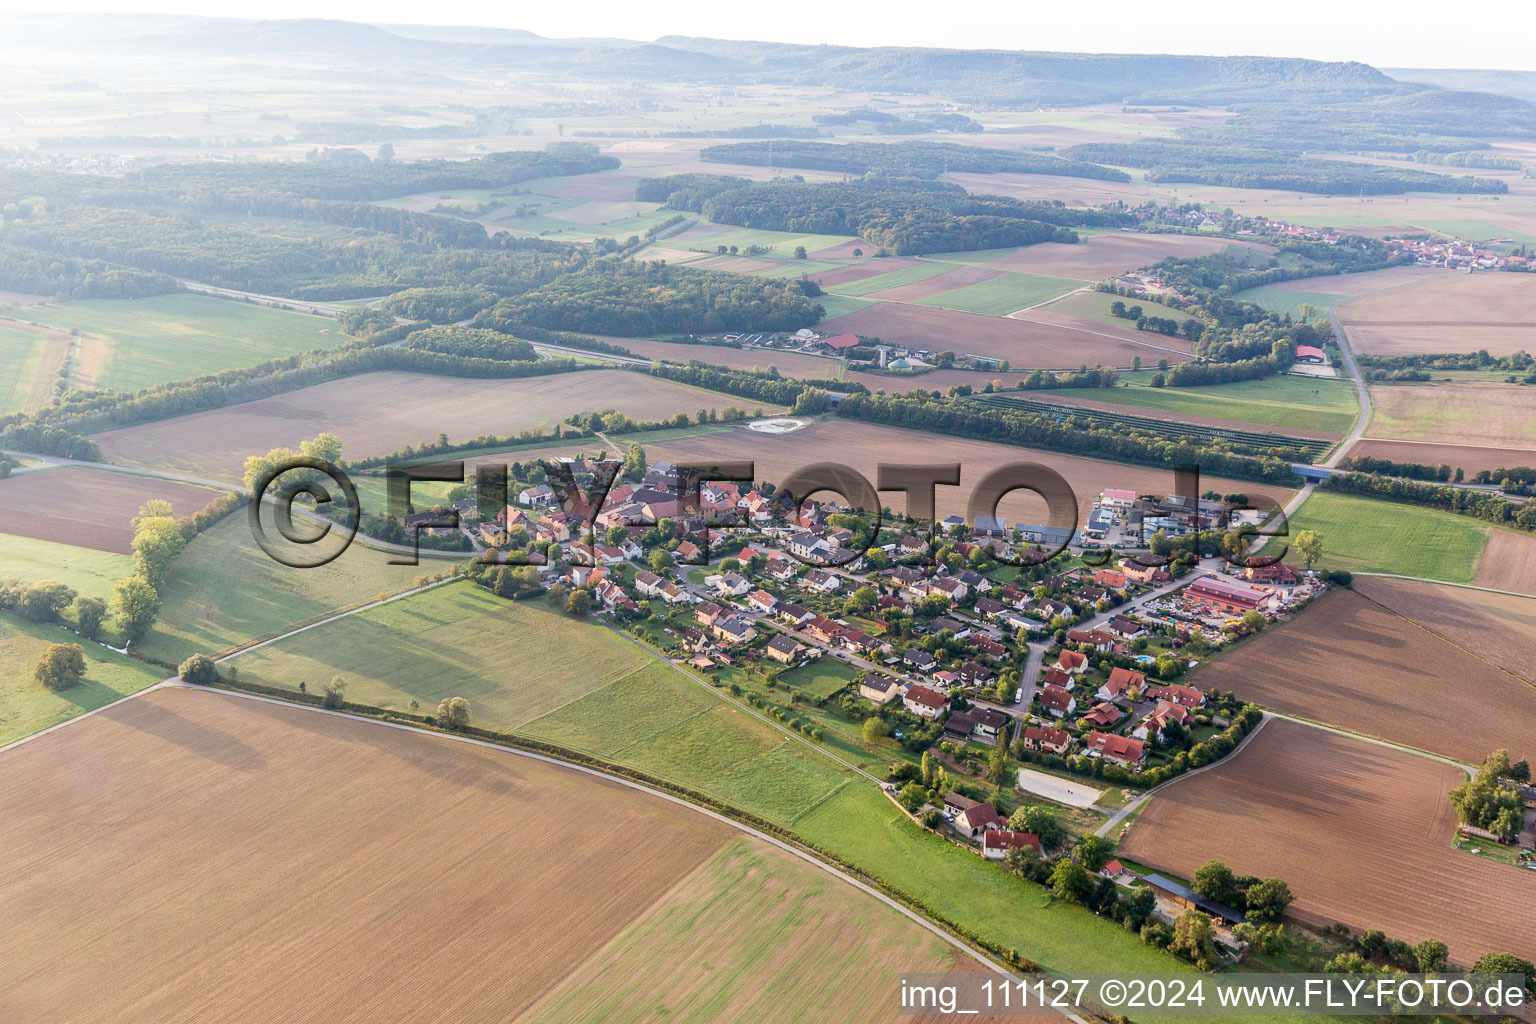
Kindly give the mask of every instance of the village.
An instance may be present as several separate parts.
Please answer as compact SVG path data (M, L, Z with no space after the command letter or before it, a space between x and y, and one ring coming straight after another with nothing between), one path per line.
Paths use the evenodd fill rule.
M569 610L600 615L703 678L821 738L839 726L855 736L893 738L909 756L881 788L915 820L994 861L1024 848L1049 858L1068 837L1029 831L1020 816L1031 804L1090 805L1108 788L1149 788L1233 750L1259 715L1231 693L1205 692L1181 681L1190 670L1226 647L1294 614L1328 587L1321 574L1283 563L1238 567L1222 557L1156 557L1151 551L1181 544L1184 551L1234 522L1232 507L1211 494L1195 499L1106 488L1077 530L948 517L930 525L896 517L875 534L850 509L813 501L788 510L769 487L703 482L696 503L679 489L676 467L658 461L633 480L620 480L595 512L580 490L539 481L514 488L501 514L472 526L492 563L505 552L544 553L538 582ZM573 482L590 482L599 468L595 460L567 459ZM913 775L918 756L941 766L926 786ZM1136 874L1111 859L1102 869L1123 885ZM1178 884L1165 880L1164 899L1177 917ZM486 580L516 571L488 564ZM473 499L456 506L473 519ZM1065 549L1047 560L1043 547Z

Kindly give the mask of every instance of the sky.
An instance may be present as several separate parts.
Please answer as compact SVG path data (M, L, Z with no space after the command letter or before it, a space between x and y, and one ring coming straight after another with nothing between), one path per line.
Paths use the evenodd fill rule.
M260 4L211 7L203 0L63 0L48 4L0 0L0 12L18 11L206 14L261 18L320 17L376 23L467 25L519 28L554 37L601 35L643 40L671 34L865 46L893 45L1064 51L1260 55L1360 61L1381 67L1536 69L1536 4L1528 0L1485 0L1479 4L1449 5L1440 0L1282 0L1278 4L1245 0L1079 0L973 0L953 5L897 0L731 2L727 0L569 0L563 3L513 4L472 0L425 6L417 0L264 0Z

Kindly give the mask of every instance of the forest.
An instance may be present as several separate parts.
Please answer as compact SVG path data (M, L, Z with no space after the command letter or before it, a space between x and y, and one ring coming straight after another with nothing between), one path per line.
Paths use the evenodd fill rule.
M645 189L650 194L666 193L666 202L672 208L698 212L714 222L753 228L806 233L857 235L885 254L899 255L1021 246L1048 241L1075 243L1078 237L1069 227L1117 227L1135 224L1131 215L1091 209L1072 209L1059 202L1027 202L1000 196L969 193L957 186L919 180L889 181L871 179L848 183L809 183L785 178L763 184L716 176L678 175Z
M633 262L601 257L530 292L499 301L476 318L475 325L516 335L524 325L555 331L583 332L624 337L637 337L666 332L711 332L727 330L793 331L821 320L824 310L808 298L798 282L765 280L727 273L688 269L655 262Z
M832 143L790 140L772 143L744 142L709 147L700 152L701 159L712 162L834 171L858 175L934 178L947 171L1043 174L1123 182L1131 180L1127 172L1076 159L1065 159L1034 153L1019 153L951 143L920 141L889 143Z

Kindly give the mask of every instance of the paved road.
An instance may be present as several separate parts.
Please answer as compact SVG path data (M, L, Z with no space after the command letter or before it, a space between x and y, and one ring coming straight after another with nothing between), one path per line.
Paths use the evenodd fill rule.
M229 299L249 301L268 306L287 309L335 319L345 311L344 306L293 299L221 287L186 279L176 279L187 291Z

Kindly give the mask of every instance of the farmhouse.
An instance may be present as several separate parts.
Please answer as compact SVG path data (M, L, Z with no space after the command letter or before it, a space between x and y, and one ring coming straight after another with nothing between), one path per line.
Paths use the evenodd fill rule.
M1185 602L1199 608L1230 615L1240 615L1250 611L1264 611L1271 605L1272 595L1256 588L1239 583L1225 581L1213 576L1205 576L1189 585L1183 592Z
M904 709L925 719L932 720L939 718L948 706L944 696L936 691L919 684L910 687L903 699Z
M1086 753L1092 757L1101 757L1106 760L1127 767L1141 764L1145 758L1145 747L1141 741L1114 734L1092 731L1085 740Z
M1160 899L1183 909L1196 909L1219 918L1231 924L1245 923L1246 919L1244 914L1220 903L1206 899L1187 887L1158 874L1154 873L1144 876L1145 883L1153 889Z
M1009 851L1016 849L1032 849L1037 857L1044 857L1041 841L1038 835L1032 833L1002 829L986 831L983 836L983 855L989 859L998 860L1005 859Z
M1071 734L1064 730L1046 726L1027 726L1023 732L1025 749L1042 751L1062 756L1070 749L1072 741Z

